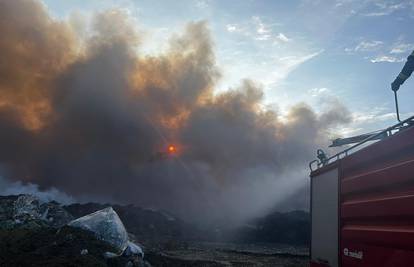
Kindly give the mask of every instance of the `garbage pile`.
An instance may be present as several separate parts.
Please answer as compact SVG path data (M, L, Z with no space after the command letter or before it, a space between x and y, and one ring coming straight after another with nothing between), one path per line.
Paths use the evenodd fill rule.
M19 195L17 196L0 196L0 229L27 228L29 229L41 227L61 227L75 218L62 208L60 204L56 202L41 202L37 197L30 195Z
M95 266L98 262L104 266L141 267L150 266L144 259L144 254L141 247L129 240L128 233L116 212L110 207L105 208L76 219L70 214L57 202L42 202L37 197L30 195L20 195L16 196L0 196L0 248L3 252L0 256L0 266L8 266L12 264L23 265L27 264L13 261L25 260L25 258L33 258L32 262L40 259L39 265L49 266L43 260L49 261L55 254L59 254L57 260L64 258L68 261L73 260L75 265L89 266L86 262L95 262L91 266ZM17 252L19 257L13 260L13 254ZM33 250L23 251L31 246ZM11 244L17 247L10 249ZM31 243L24 246L24 242Z
M144 254L140 246L128 240L128 234L122 222L116 212L110 207L109 207L79 218L68 223L68 226L80 228L94 233L97 239L101 240L110 244L115 250L115 252L105 252L104 257L109 259L119 257L127 258L127 262L128 266L141 266L144 264L143 260Z

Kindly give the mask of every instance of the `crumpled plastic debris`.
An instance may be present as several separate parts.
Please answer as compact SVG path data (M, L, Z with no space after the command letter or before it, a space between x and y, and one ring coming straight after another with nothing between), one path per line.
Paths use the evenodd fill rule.
M124 252L124 255L127 256L138 256L142 258L144 258L144 253L140 246L132 242L128 241L128 243L127 247Z
M114 247L120 255L128 246L128 235L126 230L122 222L116 212L111 208L113 207L109 207L84 216L79 218L68 223L69 226L81 228L93 232L97 238L108 243Z

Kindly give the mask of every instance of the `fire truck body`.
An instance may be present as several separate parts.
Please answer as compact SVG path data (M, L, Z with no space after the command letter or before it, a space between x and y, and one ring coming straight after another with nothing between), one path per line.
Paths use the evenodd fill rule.
M398 130L387 138L365 147L351 154L328 163L311 172L311 202L312 230L311 253L311 267L332 266L353 267L414 266L414 128L409 125Z

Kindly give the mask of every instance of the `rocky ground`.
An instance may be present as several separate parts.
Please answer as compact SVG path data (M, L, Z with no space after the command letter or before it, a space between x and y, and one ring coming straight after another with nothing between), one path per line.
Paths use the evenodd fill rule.
M285 246L277 248L271 245L257 244L250 244L247 246L231 243L204 242L200 243L197 242L188 244L182 248L170 248L157 253L151 252L147 254L147 260L157 266L230 266L244 266L248 267L252 266L285 267L300 267L308 266L308 257L307 250L303 249L298 251Z
M214 242L206 237L211 234L164 212L144 209L133 206L112 205L127 229L130 240L140 245L145 253L144 259L136 257L132 260L124 255L110 258L104 256L109 252L115 252L114 247L98 238L92 232L66 225L74 219L108 207L108 205L90 203L62 206L55 202L43 203L37 199L26 195L0 197L0 266L119 266L138 267L159 266L277 266L307 266L308 252L306 246L298 244L288 245L271 242L258 244L257 240L264 236L277 236L278 232L271 228L273 219L281 223L281 214L270 216L271 220L261 218L247 227L243 227L232 243ZM299 240L303 245L304 229L293 231L287 229L282 229L287 235L277 237L295 241ZM299 227L307 226L302 220L306 219L306 215L299 213L287 215L290 223ZM240 238L248 239L248 243L244 242ZM266 235L268 227L270 232ZM257 233L251 229L257 229Z

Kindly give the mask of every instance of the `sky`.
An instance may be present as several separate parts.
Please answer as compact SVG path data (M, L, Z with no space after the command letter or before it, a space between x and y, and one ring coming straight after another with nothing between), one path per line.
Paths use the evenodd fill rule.
M386 127L396 122L394 100L390 85L401 69L407 57L414 48L414 38L411 25L414 25L414 1L338 0L334 1L308 0L279 1L267 0L226 1L210 0L186 0L182 1L160 0L156 1L142 0L93 0L87 1L79 0L65 1L43 0L51 13L58 18L66 19L80 16L87 17L94 12L115 7L123 9L136 20L137 27L145 38L145 44L140 53L157 53L164 48L171 36L182 31L183 27L190 21L207 21L213 37L218 65L223 75L216 90L224 91L237 86L243 78L249 78L261 84L264 89L266 107L278 110L281 114L291 106L299 102L305 102L318 111L324 109L324 103L333 98L337 99L352 112L353 123L338 129L345 136L368 132ZM404 84L399 92L401 114L403 118L412 114L411 104L414 97L414 82L412 78Z
M213 0L183 1L112 0L70 1L37 0L5 2L0 26L9 41L0 43L2 54L7 67L1 69L0 90L4 91L0 120L2 149L0 171L12 189L32 184L30 191L54 188L65 191L64 198L104 196L109 200L170 209L189 214L189 207L199 216L201 211L215 206L217 219L228 217L244 219L274 208L304 208L308 194L308 164L317 148L325 148L334 135L350 136L384 128L396 123L394 100L390 85L414 47L414 41L408 30L414 19L414 1L399 2L362 0L322 1L217 1ZM411 115L414 81L410 78L399 91L402 118ZM152 156L163 152L162 146L175 143L180 151L177 158ZM329 156L336 150L328 150Z

